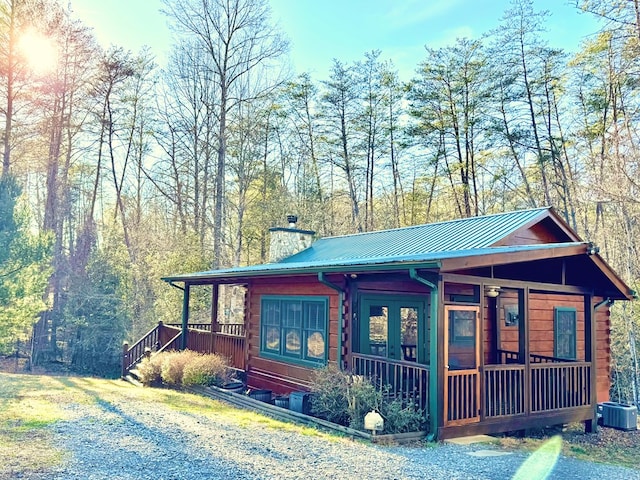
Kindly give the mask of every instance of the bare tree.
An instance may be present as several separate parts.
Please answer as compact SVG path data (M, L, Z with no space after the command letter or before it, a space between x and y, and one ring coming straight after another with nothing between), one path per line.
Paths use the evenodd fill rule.
M266 0L164 0L167 15L171 17L177 31L191 37L205 49L209 57L203 72L219 89L215 107L218 122L217 143L217 161L214 193L213 246L213 267L218 268L221 263L223 236L224 199L229 113L240 103L262 96L271 91L280 79L269 71L270 63L278 58L287 51L288 44L277 29L270 24L270 10ZM247 98L247 90L240 85L245 77L254 72L254 87ZM256 73L260 68L263 72L262 77Z

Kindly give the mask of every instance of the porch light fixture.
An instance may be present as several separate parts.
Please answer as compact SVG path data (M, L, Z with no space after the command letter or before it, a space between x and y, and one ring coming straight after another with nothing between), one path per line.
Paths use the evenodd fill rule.
M498 286L485 286L485 295L491 298L495 298L499 296L500 292L500 287Z

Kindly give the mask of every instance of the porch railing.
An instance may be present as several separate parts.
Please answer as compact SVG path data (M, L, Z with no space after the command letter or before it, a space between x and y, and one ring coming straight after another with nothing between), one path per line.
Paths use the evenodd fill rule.
M244 351L245 339L245 328L243 324L220 324L220 332L211 333L211 324L189 324L189 329L187 333L187 348L202 353L216 353L228 358L230 366L241 370L245 369ZM164 324L160 322L131 347L126 342L123 346L122 375L124 378L143 358L147 351L155 352L180 349L182 345L181 324Z
M158 353L166 351L177 350L180 348L181 344L182 332L180 331L176 334L167 342L160 348L155 352Z
M587 362L568 362L566 363L543 363L530 365L531 371L531 413L543 412L565 408L581 407L590 405L591 399L591 389L595 386L591 386L591 364Z
M233 336L241 337L245 337L246 332L245 325L241 323L239 324L230 324L220 323L218 325L218 329L217 333Z
M479 418L480 414L479 382L480 382L478 371L460 370L449 370L446 376L445 412L445 423L451 425L467 423L473 419Z
M186 344L188 349L201 353L212 353L212 349L211 332L201 329L190 328L187 332L187 342ZM181 331L181 327L172 326L168 326L173 332L180 333ZM179 344L175 346L178 349L182 346Z
M188 326L189 329L195 329L200 330L211 331L211 323L189 323ZM183 324L179 323L172 323L168 324L165 324L168 326L181 328Z
M524 393L525 381L525 365L519 365L511 364L509 365L489 365L484 367L484 397L485 401L484 410L484 417L496 417L517 415L525 413L525 397Z
M240 370L246 370L244 351L245 347L244 326L242 326L242 330L236 328L235 331L243 331L243 336L224 333L213 333L213 351L216 353L225 357L229 360L229 365Z
M428 411L429 369L428 365L419 365L414 362L398 361L365 354L352 353L352 373L370 378L378 388L398 398L409 401L413 401L419 409L423 410L427 415Z
M484 417L488 418L521 415L527 413L527 406L532 414L552 411L560 409L581 407L590 405L592 388L590 375L592 366L587 362L546 362L544 363L530 363L529 406L525 393L525 365L518 364L500 365L486 365L483 370L484 402Z
M506 350L498 349L497 352L498 356L498 360L500 364L514 364L520 363L520 357L518 352ZM573 362L574 360L536 354L530 354L529 357L530 359L530 363L560 363Z
M242 323L233 323L231 324L221 323L216 325L218 329L216 333L219 333L227 335L239 336L244 337L245 335L245 325ZM188 326L189 329L194 329L198 330L211 331L212 327L210 323L189 323ZM165 324L168 326L181 328L182 324L180 323L173 323L169 324Z
M557 357L549 356L534 354L530 354L530 363L554 363L569 362L573 362L573 360L565 359Z
M505 350L497 349L498 359L499 364L508 364L519 363L519 353L517 352Z
M210 331L206 331L190 329L187 334L187 348L202 353L215 353L227 358L229 366L241 370L245 370L244 349L245 341L244 334L245 332L243 324L219 324L222 328L222 332L216 332L212 334ZM177 329L177 327L171 327Z

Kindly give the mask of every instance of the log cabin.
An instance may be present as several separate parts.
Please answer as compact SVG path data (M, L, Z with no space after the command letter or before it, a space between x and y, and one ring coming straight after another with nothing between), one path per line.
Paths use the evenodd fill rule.
M431 438L442 439L482 433L497 433L572 422L584 422L586 431L597 429L597 404L610 398L610 306L616 301L632 300L635 294L602 258L596 245L584 242L551 207L546 207L401 228L317 239L312 231L297 229L293 215L287 228L271 228L270 263L169 276L162 279L183 291L182 323L172 326L160 324L143 339L124 351L123 374L141 358L144 348L187 348L226 355L234 367L244 371L249 387L270 389L279 394L308 390L313 371L332 363L353 374L364 375L415 402L425 412ZM189 324L189 291L204 285L213 286L211 325ZM240 322L219 309L218 291L225 286L242 292Z

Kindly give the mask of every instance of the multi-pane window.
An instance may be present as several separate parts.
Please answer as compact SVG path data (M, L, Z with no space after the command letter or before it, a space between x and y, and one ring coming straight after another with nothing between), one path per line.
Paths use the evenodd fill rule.
M558 358L576 360L577 326L577 313L575 308L555 307L554 310L554 356Z
M328 302L325 297L287 297L263 296L261 303L261 352L286 359L305 361L325 364L327 356L327 332Z

